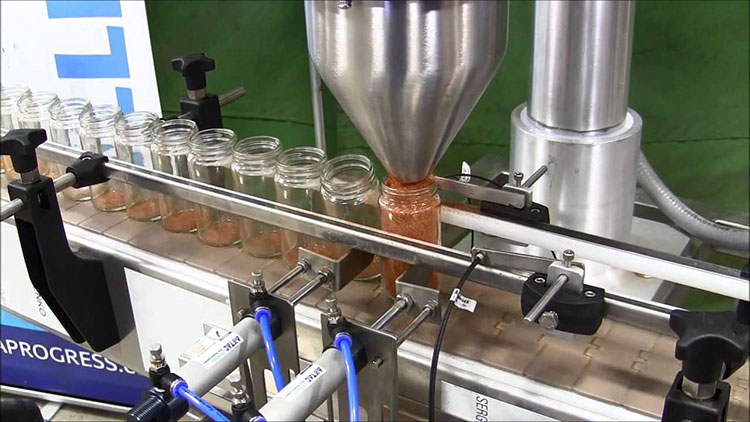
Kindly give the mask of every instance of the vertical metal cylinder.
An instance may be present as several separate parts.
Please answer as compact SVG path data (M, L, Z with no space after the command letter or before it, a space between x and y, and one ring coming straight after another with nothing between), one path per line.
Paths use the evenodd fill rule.
M619 125L625 120L627 111L628 89L635 5L633 1L545 1L536 1L535 10L535 29L532 65L532 79L529 103L529 116L538 123L548 127L581 132L601 130Z

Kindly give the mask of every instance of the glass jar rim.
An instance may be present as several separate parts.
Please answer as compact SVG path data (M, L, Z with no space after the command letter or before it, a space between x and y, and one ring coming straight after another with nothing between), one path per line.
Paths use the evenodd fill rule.
M282 150L282 145L280 140L275 137L262 135L244 138L234 143L233 148L234 159L246 162L263 162L273 160L275 166L275 160Z
M154 144L164 146L175 146L188 145L191 139L198 131L197 125L194 121L187 119L171 119L169 120L156 120L152 125L150 129Z
M31 92L29 87L21 85L10 85L8 86L3 86L0 90L0 104L3 110L13 110L17 109L18 104L18 100L22 97Z
M60 101L56 93L51 91L30 91L18 98L18 108L21 114L28 115L40 115L48 112L52 105Z
M199 131L192 136L189 143L191 151L197 155L221 153L231 154L233 145L236 141L236 137L235 132L229 129L221 128L212 128Z
M284 175L306 177L320 175L320 172L327 159L326 153L321 149L314 147L295 147L284 151L277 157L277 172Z
M324 165L321 175L321 187L328 195L347 198L354 196L360 195L376 187L378 183L372 162L367 156L356 154L344 154L331 159ZM355 177L348 179L342 179L341 176L347 172L357 174Z
M91 104L88 99L80 98L66 98L55 103L51 106L49 111L52 120L64 123L72 123L79 124L80 115L85 111L91 108Z
M106 130L114 132L114 126L115 122L121 113L121 109L119 106L108 104L102 104L98 105L95 105L90 109L83 112L79 118L81 127L87 130L101 131Z
M116 134L120 137L122 141L139 143L140 144L151 142L151 125L160 118L154 112L144 111L137 111L129 113L120 115L115 122L115 126Z
M434 195L437 191L437 184L433 175L432 174L420 181L411 183L403 183L391 176L387 176L381 184L383 194L387 196L402 198L416 198L429 195Z

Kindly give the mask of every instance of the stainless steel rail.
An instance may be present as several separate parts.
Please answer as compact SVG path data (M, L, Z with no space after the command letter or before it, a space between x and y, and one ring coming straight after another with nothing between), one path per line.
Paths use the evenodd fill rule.
M466 253L382 231L225 189L151 170L118 161L113 159L106 167L108 177L201 204L266 223L285 227L295 231L336 242L367 252L415 265L419 265L456 277L460 276L471 263L471 256ZM670 334L668 323L670 307L647 301L626 298L607 292L606 300L609 317L623 322L641 326L645 325L657 331ZM519 294L530 272L524 271L510 271L479 264L470 279L481 284ZM64 164L71 164L78 155L78 151L58 145L43 145L39 150L40 155L44 158Z

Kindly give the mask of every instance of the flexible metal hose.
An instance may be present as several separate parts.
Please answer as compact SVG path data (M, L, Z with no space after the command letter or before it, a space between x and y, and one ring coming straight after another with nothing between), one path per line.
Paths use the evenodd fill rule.
M731 250L746 251L750 249L750 231L725 226L706 219L692 210L670 191L653 169L641 150L637 167L637 177L638 183L664 214L678 226L691 235L714 245Z

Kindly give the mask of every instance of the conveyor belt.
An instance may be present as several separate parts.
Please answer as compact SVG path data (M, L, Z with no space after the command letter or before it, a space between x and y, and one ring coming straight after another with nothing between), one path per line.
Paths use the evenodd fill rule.
M665 394L681 364L674 357L675 338L617 322L606 320L595 336L560 337L547 334L537 327L523 325L519 296L470 283L464 289L465 295L479 301L475 314L459 311L453 315L442 352L474 360L560 388L658 417L661 413ZM278 260L257 259L244 254L237 247L217 248L201 244L194 235L170 233L162 230L158 223L143 223L128 219L124 212L110 213L97 212L89 202L75 203L58 194L65 221L147 251L237 280L248 282L252 269L263 268L267 282L273 282L287 271L287 266ZM391 301L377 283L353 282L337 294L342 311L348 317L368 325L390 306ZM747 420L750 403L748 396L748 381L750 370L747 364L728 380L733 387L728 419ZM411 336L413 340L429 345L433 342L437 326L425 324ZM302 302L324 310L325 289L319 289ZM400 315L388 328L397 331L403 329L410 319ZM298 279L281 290L281 294L287 294L301 287L304 279ZM440 289L444 292L451 291L456 280L443 276ZM5 176L0 186L2 199L7 200Z

